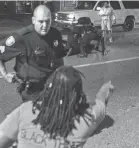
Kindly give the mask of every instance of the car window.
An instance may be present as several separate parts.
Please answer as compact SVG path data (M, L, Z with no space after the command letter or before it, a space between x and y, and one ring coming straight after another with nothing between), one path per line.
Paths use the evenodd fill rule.
M88 10L93 9L97 1L79 1L77 7L74 9L81 9Z
M122 1L123 5L124 5L125 9L137 9L135 8L139 9L139 1Z
M118 1L110 1L111 6L114 10L121 9L120 5Z
M97 4L97 7L103 7L104 4L104 2L106 2L106 1L101 1ZM107 1L108 2L108 1Z

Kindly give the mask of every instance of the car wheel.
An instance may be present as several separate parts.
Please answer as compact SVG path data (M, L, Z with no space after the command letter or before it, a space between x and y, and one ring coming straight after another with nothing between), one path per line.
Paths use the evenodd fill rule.
M124 31L130 31L134 29L134 22L135 22L133 18L127 18L124 23L123 27Z

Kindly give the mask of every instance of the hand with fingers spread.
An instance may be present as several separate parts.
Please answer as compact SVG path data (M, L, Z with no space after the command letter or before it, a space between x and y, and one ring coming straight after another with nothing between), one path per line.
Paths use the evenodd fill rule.
M96 96L96 99L100 100L106 104L107 105L109 98L111 94L114 90L115 89L111 82L112 81L110 81L106 83L102 85L102 86Z

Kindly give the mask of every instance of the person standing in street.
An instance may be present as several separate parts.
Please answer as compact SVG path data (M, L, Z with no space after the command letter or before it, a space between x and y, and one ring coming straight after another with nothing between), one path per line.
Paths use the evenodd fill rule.
M39 92L43 89L44 85L45 82L49 75L58 67L62 65L63 65L63 57L66 55L64 51L64 47L62 45L62 37L60 32L55 28L51 27L51 22L52 22L50 9L44 5L39 5L34 11L32 19L32 28L30 25L27 32L22 35L16 33L7 38L4 42L0 47L0 72L7 82L11 83L13 82L14 74L8 72L4 63L14 58L16 58L14 69L18 78L20 79L22 83L21 84L18 90L18 91L21 95L23 99L23 100L27 100L28 96L35 93Z
M113 8L111 7L109 2L108 1L104 1L103 6L100 10L99 12L99 16L101 16L101 29L103 33L104 39L105 37L105 43L106 41L106 34L108 30L109 38L109 42L111 43L113 42L112 33L112 24L115 24L116 22L116 18L114 14Z

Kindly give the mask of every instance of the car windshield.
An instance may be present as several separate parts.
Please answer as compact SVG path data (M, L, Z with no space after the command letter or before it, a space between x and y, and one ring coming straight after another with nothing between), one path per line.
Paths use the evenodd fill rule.
M89 9L93 9L97 1L79 1L77 7L74 8L77 9L83 9L88 10Z

